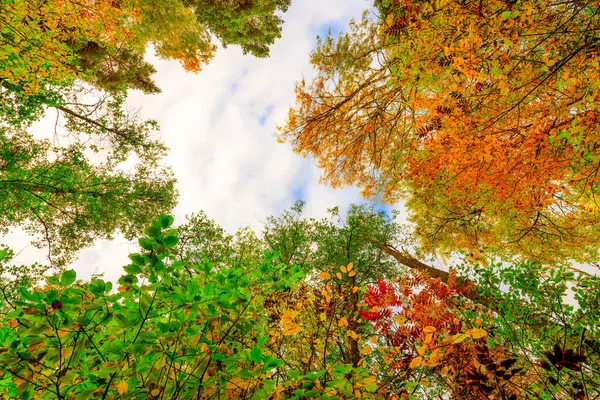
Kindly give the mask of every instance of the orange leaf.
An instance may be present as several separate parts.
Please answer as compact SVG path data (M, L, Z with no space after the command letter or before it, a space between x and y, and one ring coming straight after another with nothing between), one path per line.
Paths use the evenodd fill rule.
M332 277L331 276L328 272L321 272L319 275L320 278L324 280L328 280Z
M118 393L122 395L128 392L128 385L126 381L125 380L121 380L117 385L117 389Z
M411 361L409 365L409 368L413 369L420 365L422 365L423 358L420 356L418 356Z

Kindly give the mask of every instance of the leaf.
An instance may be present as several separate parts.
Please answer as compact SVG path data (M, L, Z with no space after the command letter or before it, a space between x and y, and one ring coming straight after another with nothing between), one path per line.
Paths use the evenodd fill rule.
M367 345L366 345L360 349L360 353L364 355L368 355L372 353L373 352L373 348L371 346Z
M261 363L263 359L263 356L261 350L257 347L253 347L251 351L250 352L250 359L256 363Z
M511 16L511 11L507 10L509 11L504 11L501 15L502 19L505 20L509 19Z
M163 244L168 247L172 247L176 245L178 242L178 238L175 236L168 236L163 239Z
M342 317L338 322L338 326L341 327L343 327L348 326L348 322L346 318L344 317Z
M431 326L427 326L423 328L423 332L426 333L432 333L438 330L435 327Z
M324 280L328 280L332 277L331 276L328 272L321 272L319 275L320 278Z
M340 269L342 273L347 273L348 271L346 266L340 266Z
M142 249L149 250L149 251L153 249L153 241L147 238L142 238L138 239L138 241L139 244Z
M462 342L471 336L463 333L458 333L460 334L455 334L452 338L451 344L457 344Z
M117 392L122 395L127 393L128 391L128 385L126 381L125 380L121 380L117 385Z
M352 270L353 268L353 264L351 261L347 266L347 270L348 272Z
M74 270L66 270L68 271L64 271L61 275L60 282L61 286L65 287L70 285L75 282L76 278L76 274Z
M161 214L158 218L158 220L157 220L159 224L162 229L165 229L170 227L174 221L174 219L172 216L168 216L165 214Z
M409 365L409 368L413 369L421 365L422 365L423 358L420 356L418 356L411 361Z
M337 274L336 272L336 277L340 280L342 280L342 275L338 272Z
M142 273L143 270L142 269L139 265L131 264L129 265L123 267L123 268L126 273L129 274L135 275L136 274Z
M487 336L487 332L484 330L480 328L473 328L466 331L465 334L473 338L474 339L478 339Z

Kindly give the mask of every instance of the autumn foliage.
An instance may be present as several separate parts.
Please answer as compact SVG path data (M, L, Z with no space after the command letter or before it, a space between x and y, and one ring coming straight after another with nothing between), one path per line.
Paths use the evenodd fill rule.
M201 263L174 256L182 250L172 218L162 214L139 240L140 252L133 254L114 290L112 284L97 277L83 283L71 269L49 278L43 287L21 279L18 291L6 285L0 286L5 303L0 322L0 394L5 398L91 398L206 399L218 397L249 399L326 399L330 398L401 399L451 398L456 399L585 398L600 393L598 333L587 328L598 317L598 278L578 278L587 289L578 290L578 311L562 302L569 273L550 271L549 280L540 279L541 266L532 264L488 271L468 282L452 271L447 283L415 271L365 284L358 284L370 271L361 259L344 265L316 268L279 262L279 253L268 247L254 264L227 261L229 251L236 253L250 242L228 243L218 265L211 262L203 249L196 253ZM489 285L483 294L495 301L497 312L466 299L467 291L488 281L503 283L513 289L506 294ZM319 240L308 251L317 253L328 247L326 240ZM9 265L10 253L0 251L2 269ZM541 323L540 312L561 321ZM218 234L213 225L202 223L203 227ZM377 247L363 248L363 253L377 251ZM214 235L215 245L224 238Z
M539 260L562 259L595 260L598 256L598 224L600 216L597 201L599 149L598 124L600 42L595 32L598 25L598 5L593 1L455 1L377 0L378 13L351 23L349 32L334 40L331 36L321 40L310 57L318 76L308 85L301 81L296 88L297 103L290 111L287 123L279 130L279 138L293 143L297 152L314 156L324 171L324 181L336 186L358 183L366 197L380 196L389 203L405 198L425 249L447 251L459 248L475 251L490 250L499 256L522 255Z

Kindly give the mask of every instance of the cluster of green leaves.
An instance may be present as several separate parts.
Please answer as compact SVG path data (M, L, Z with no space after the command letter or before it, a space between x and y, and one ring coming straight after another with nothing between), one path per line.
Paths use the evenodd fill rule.
M490 345L510 345L521 364L531 369L531 375L537 379L524 381L523 393L529 396L546 399L569 397L574 398L594 398L592 394L600 394L600 333L597 328L600 317L600 277L574 271L566 266L549 267L536 262L528 261L516 264L495 264L488 268L475 268L462 266L463 272L474 275L474 282L479 288L481 296L487 298L494 308L483 321L483 326L491 332ZM574 365L568 365L568 354L576 356ZM584 357L587 362L583 363L577 357Z
M147 235L139 240L143 253L130 255L132 263L124 268L126 274L120 278L117 292L112 291L112 283L97 278L85 283L75 283L75 272L71 270L50 278L43 291L23 286L19 288L19 297L10 303L14 309L5 316L0 335L3 378L0 392L4 396L26 398L88 399L95 395L104 398L194 398L208 392L224 395L239 378L261 377L284 362L263 354L267 332L261 331L264 298L272 292L285 290L304 275L283 265L274 263L272 254L267 253L259 266L250 272L237 268L216 268L209 262L192 265L175 259L170 250L177 242L175 231L169 228L174 219L163 215L145 230ZM260 399L273 388L274 382L268 381L252 389Z

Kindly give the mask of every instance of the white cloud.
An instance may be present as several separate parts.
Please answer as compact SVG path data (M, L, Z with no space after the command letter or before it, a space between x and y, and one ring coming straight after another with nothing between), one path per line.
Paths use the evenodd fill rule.
M178 182L180 201L174 212L177 222L184 222L184 215L201 210L231 232L247 224L259 230L267 215L279 215L293 204L299 190L307 202L306 214L313 217L325 217L327 209L337 205L343 212L350 203L362 201L357 188L334 190L318 183L320 172L311 161L292 153L290 146L277 144L274 135L276 125L283 123L288 109L294 102L294 83L304 75L308 79L313 75L307 57L315 43L315 35L326 31L327 26L344 27L350 18L358 18L373 2L369 0L294 0L287 13L281 39L272 46L271 56L265 60L242 55L240 49L233 46L219 50L213 61L197 75L185 72L178 63L148 56L158 71L155 78L163 93L151 96L133 92L129 101L132 106L141 107L142 117L156 119L162 128L158 134L170 149L166 163L171 165ZM88 278L92 273L105 272L107 278L115 280L120 275L122 266L128 263L127 254L137 250L135 243L128 243L121 236L112 241L100 240L92 247L81 252L78 260L73 265L81 278ZM17 258L17 262L43 261L44 252L36 251L29 246ZM26 235L9 235L4 242L18 249L28 246ZM36 130L46 127L47 136L52 136L54 120L50 115Z

